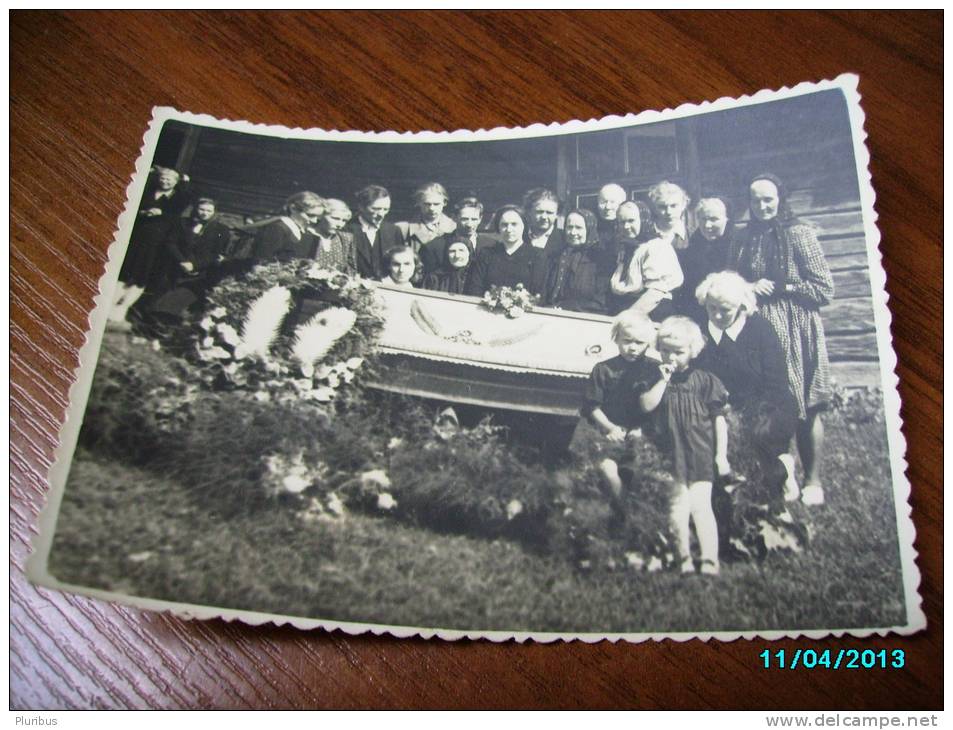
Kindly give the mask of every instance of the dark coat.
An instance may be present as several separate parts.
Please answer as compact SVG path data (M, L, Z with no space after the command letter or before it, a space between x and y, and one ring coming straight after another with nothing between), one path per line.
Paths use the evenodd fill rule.
M615 268L615 260L597 245L577 247L567 247L558 255L550 259L545 300L547 305L568 310L600 314L606 314L609 289L609 280Z
M312 258L316 244L316 240L313 235L307 232L303 233L301 239L297 239L289 228L282 220L278 219L258 229L255 239L254 252L253 258L257 264L276 260L281 261L286 261L303 258Z
M522 283L526 289L535 294L544 294L547 270L547 261L544 251L525 243L511 255L507 253L501 241L492 247L482 249L476 253L472 262L465 293L480 297L493 286L497 286L514 288L518 283Z
M167 283L168 276L167 271L161 264L161 255L159 250L169 235L172 226L191 202L191 192L188 182L180 181L173 189L171 195L156 199L155 195L158 189L155 181L149 181L140 203L137 218L130 236L130 242L118 278L125 283L142 287L147 290L161 290ZM162 212L157 216L148 216L145 212L158 207Z
M779 338L771 324L759 314L751 313L735 342L727 334L723 334L720 343L716 344L706 326L703 330L708 341L698 358L697 366L716 374L729 391L729 402L739 406L754 401L770 401L786 407L791 407L793 397L789 388L785 355Z
M466 285L470 268L469 265L460 269L440 268L433 272L426 274L424 278L422 288L437 291L445 292L451 294L464 294L466 291Z
M758 313L750 314L735 342L725 332L717 345L705 326L707 343L697 360L698 367L706 369L721 379L729 393L729 403L739 414L742 427L750 436L756 456L761 460L768 485L775 497L780 498L785 475L777 463L777 456L787 452L796 429L799 406L788 384L787 363L781 343L772 325Z
M580 414L590 419L595 408L601 409L606 417L613 423L627 429L644 427L649 421L649 415L644 413L639 402L640 395L649 387L657 381L659 376L658 364L645 358L640 358L634 361L627 361L620 354L596 364L591 372L584 394L584 401Z
M384 259L384 254L392 247L405 245L403 234L395 224L385 221L380 226L374 241L370 241L364 232L359 219L355 216L346 226L344 230L350 233L354 241L357 267L358 272L361 277L379 280L388 273Z
M563 230L557 227L554 227L548 239L545 247L539 250L543 251L547 258L553 258L561 253L567 244ZM528 226L524 231L524 240L526 243L530 242L531 235Z
M231 233L228 227L214 219L207 222L200 233L195 233L194 228L197 223L195 220L182 218L175 222L166 241L166 249L171 257L176 263L191 262L196 271L208 269L219 262L219 257L226 255L231 239Z
M421 247L419 254L423 270L425 274L433 273L445 267L446 263L446 251L449 243L464 239L455 234L445 234L438 237ZM492 235L483 233L477 233L476 240L476 251L470 246L472 257L475 252L485 248L490 248L498 243L498 238Z
M716 241L707 241L699 230L691 235L686 248L675 249L684 278L684 282L673 294L673 303L678 313L692 318L701 324L707 323L707 315L695 297L695 291L707 275L726 269L728 264L732 233L730 222L724 235Z
M207 222L199 235L194 232L195 220L180 218L173 222L170 230L157 255L154 271L154 280L159 283L155 291L165 291L180 285L184 285L195 291L204 290L212 286L220 275L219 260L226 253L231 237L230 228L214 220ZM185 262L193 264L193 271L189 273L184 271L180 265Z

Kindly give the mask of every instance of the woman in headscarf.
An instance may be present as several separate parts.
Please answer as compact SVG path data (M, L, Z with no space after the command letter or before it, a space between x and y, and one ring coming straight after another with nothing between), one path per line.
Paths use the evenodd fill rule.
M685 279L682 286L673 293L673 302L676 312L694 319L704 327L708 320L704 307L696 300L696 289L708 275L724 270L728 264L728 259L734 228L727 203L721 197L702 197L695 206L695 215L698 228L690 237L685 248L675 250Z
M753 289L758 298L759 311L770 323L779 337L785 354L789 384L798 406L797 445L805 473L805 481L801 496L804 504L815 505L824 501L820 467L824 431L820 414L828 406L831 396L828 356L820 308L832 299L834 291L831 273L813 227L795 218L787 202L787 192L782 182L774 175L765 174L754 177L749 186L750 223L732 245L730 262L742 276L753 282Z
M634 201L629 201L620 205L617 211L618 241L619 250L616 268L610 279L612 315L631 308L648 315L658 323L673 313L673 292L683 284L683 276L675 250L672 245L673 237L659 235L647 208Z
M420 249L420 257L425 275L435 272L444 266L446 259L446 248L449 243L456 241L464 241L472 254L483 248L492 247L497 241L496 236L479 231L484 216L484 206L475 196L469 195L457 201L454 206L454 218L457 228L451 233L442 235L432 240Z
M574 209L567 214L563 230L567 246L551 261L546 291L546 305L573 311L606 314L609 279L613 272L615 262L599 244L598 222L594 214L588 210Z
M435 270L425 275L422 288L456 294L464 294L472 256L472 251L468 241L458 238L453 238L444 250L444 259L441 265Z

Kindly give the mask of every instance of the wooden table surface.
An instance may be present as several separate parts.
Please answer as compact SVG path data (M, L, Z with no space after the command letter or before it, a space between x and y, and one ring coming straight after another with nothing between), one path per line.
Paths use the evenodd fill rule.
M11 707L16 708L197 708L406 707L926 709L942 707L941 409L942 316L941 221L942 13L541 13L188 13L12 12L11 17L11 463ZM48 487L46 478L100 274L153 105L290 126L372 130L473 129L588 118L669 107L837 76L846 70L859 73L896 348L927 630L913 637L781 641L774 647L903 648L908 657L904 670L784 672L758 668L765 642L529 645L407 640L185 621L31 587L21 572Z

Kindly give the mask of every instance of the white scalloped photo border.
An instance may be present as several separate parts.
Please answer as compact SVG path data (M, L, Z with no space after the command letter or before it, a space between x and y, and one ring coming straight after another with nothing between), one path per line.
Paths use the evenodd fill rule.
M900 402L886 291L874 202L858 76L846 73L831 80L806 82L774 91L765 89L739 98L723 97L714 102L687 103L671 109L588 120L474 131L370 132L306 129L224 120L165 107L154 108L117 227L89 321L89 327L70 395L70 404L49 475L51 486L47 502L41 513L26 570L28 578L37 585L153 611L166 611L185 619L218 619L261 625L269 623L307 629L339 630L350 635L365 634L446 639L485 639L496 642L612 641L709 640L823 638L829 636L909 635L927 627L919 593L920 573L916 565L915 532L909 500L910 484L906 476L905 441L901 431ZM561 633L522 631L472 631L434 627L419 627L355 623L155 600L59 582L46 568L59 510L93 377L111 300L162 126L170 120L260 135L307 140L434 143L481 141L538 137L618 128L664 121L799 96L836 88L844 92L850 117L867 250L881 376L907 619L906 625L862 628L829 628L814 630L781 630L620 633Z

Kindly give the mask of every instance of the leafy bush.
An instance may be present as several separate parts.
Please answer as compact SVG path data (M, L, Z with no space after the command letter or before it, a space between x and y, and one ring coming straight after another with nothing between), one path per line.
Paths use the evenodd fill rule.
M507 446L500 428L485 420L473 428L461 428L440 423L440 417L423 440L412 441L405 437L388 452L387 465L401 512L422 524L447 532L468 532L486 536L506 535L537 543L546 540L546 522L553 506L553 483L545 468L520 461Z
M574 458L566 468L557 472L556 481L560 488L556 504L561 508L551 521L550 530L557 549L572 557L575 565L582 570L610 570L623 567L658 570L674 564L669 522L672 483L666 472L666 466L656 448L644 437L628 444L629 456L627 467L622 469L623 490L620 499L612 497L597 466L607 456L619 461L621 450L612 447L592 428L581 424L574 442Z
M269 505L283 505L303 520L339 518L349 509L391 518L444 532L515 539L533 548L567 555L583 570L630 566L658 570L674 562L668 522L671 484L662 460L646 438L638 443L621 501L610 499L596 465L605 455L605 442L592 431L575 445L573 458L555 468L508 444L506 431L487 419L470 428L461 427L453 417L418 399L353 387L333 404L260 400L245 390L215 392L189 382L189 366L141 341L105 349L97 374L82 435L84 446L94 452L138 464L183 483L200 508L226 517L254 513ZM727 500L721 495L719 520L734 525L741 541L753 541L747 553L764 557L762 527L772 516L760 491L756 464L736 459L734 466L753 477Z
M191 435L171 452L156 456L151 465L194 487L196 496L212 509L232 513L258 509L267 501L280 500L311 516L340 516L343 506L376 514L389 513L403 520L447 532L462 532L490 537L505 535L536 543L545 540L546 521L552 505L552 484L546 470L520 462L506 446L499 429L485 422L472 429L440 427L421 406L408 398L369 394L330 415L307 404L262 403L235 393L221 393L209 397L191 423Z
M883 419L883 402L882 391L878 388L863 387L847 390L835 384L831 401L831 410L834 416L841 418L848 424L858 424L874 422Z
M79 445L110 457L141 464L153 459L179 437L197 410L196 402L205 390L190 380L189 369L185 363L169 357L160 351L157 343L112 333L107 333L90 391Z

